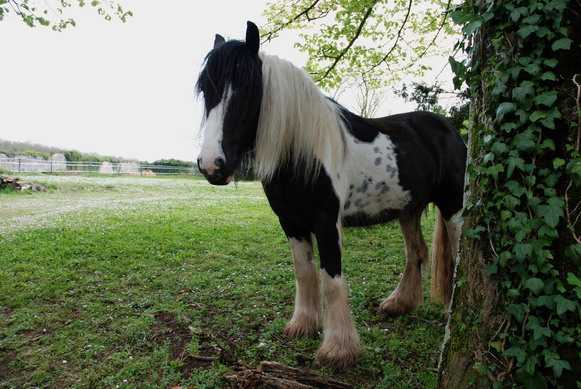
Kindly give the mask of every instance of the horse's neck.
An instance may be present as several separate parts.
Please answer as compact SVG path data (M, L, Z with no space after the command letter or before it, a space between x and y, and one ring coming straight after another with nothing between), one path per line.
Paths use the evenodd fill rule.
M301 167L303 174L309 175L318 168L318 163L331 166L344 158L345 146L342 133L344 126L338 107L333 101L327 99L304 71L287 61L274 56L262 55L263 67L263 95L256 142L256 157L257 175L269 181L278 166L286 164L293 166Z

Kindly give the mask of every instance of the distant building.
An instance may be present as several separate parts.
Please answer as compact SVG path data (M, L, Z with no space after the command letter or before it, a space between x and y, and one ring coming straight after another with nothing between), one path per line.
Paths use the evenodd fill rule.
M103 161L105 162L102 162L99 169L99 173L104 174L113 174L114 172L112 163L107 161Z
M51 156L51 172L61 172L66 171L67 166L66 163L66 157L61 153L56 153Z
M137 175L139 175L140 166L139 163L133 162L122 162L119 167L120 171L119 170L120 174Z

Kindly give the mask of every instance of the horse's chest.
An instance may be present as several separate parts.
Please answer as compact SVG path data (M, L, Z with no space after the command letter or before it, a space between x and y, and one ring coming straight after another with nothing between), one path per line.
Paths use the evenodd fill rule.
M343 217L358 216L373 218L388 218L388 212L403 209L411 200L409 191L404 189L400 184L400 172L397 161L395 146L386 135L380 135L371 143L358 142L354 139L349 140L350 151L348 160L346 164L346 172L342 186L344 190L343 197Z

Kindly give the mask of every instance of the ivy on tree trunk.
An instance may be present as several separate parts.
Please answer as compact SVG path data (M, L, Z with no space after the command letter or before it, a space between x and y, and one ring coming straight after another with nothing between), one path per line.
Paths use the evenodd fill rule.
M497 387L514 386L531 388L558 387L578 387L579 353L581 342L581 292L579 223L581 178L581 162L579 150L580 123L581 69L581 2L577 0L479 0L466 2L453 13L452 18L463 27L464 39L457 45L469 55L463 62L451 60L457 87L466 82L471 98L469 149L468 192L465 214L467 219L457 268L456 285L439 368L441 387Z

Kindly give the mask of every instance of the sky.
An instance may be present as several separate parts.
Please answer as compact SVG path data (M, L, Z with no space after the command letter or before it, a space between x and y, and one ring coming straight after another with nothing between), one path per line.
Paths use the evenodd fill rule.
M247 19L263 25L266 0L225 1L221 0L204 1L178 0L163 2L148 0L121 1L135 15L125 23L104 21L89 7L72 12L78 26L58 33L42 27L31 28L11 16L0 22L0 110L0 140L25 141L62 148L149 161L165 158L192 160L198 154L199 140L198 131L202 116L202 102L194 97L194 85L204 57L212 46L215 32L230 38L243 39ZM289 60L299 67L305 64L307 58L292 46L297 37L296 32L288 32L260 49ZM390 94L378 112L384 114L413 110L413 106ZM355 93L346 92L338 100L352 109L355 105ZM446 59L439 59L433 67L439 70Z

